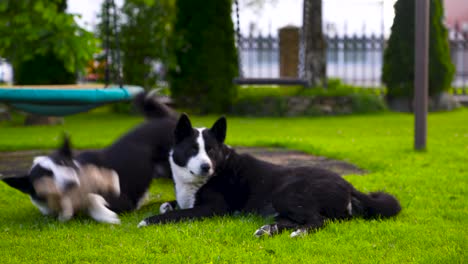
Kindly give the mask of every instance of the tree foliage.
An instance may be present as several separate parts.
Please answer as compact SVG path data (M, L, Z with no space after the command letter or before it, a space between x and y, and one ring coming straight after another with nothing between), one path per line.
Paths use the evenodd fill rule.
M74 73L78 70L83 70L90 59L97 50L96 40L91 33L79 27L74 20L74 15L65 13L66 5L66 0L2 0L0 4L0 56L5 58L15 66L25 61L29 61L38 55L47 58L52 56L62 62L68 72Z
M232 0L207 0L202 2L191 0L176 0L176 21L174 27L174 34L180 38L178 43L174 44L177 67L172 70L170 76L170 84L171 92L178 105L204 113L213 112L226 112L230 107L236 95L236 88L233 84L233 79L237 74L237 56L234 41L234 29L231 17Z
M123 41L122 46L124 51L123 58L123 74L124 78L128 83L141 85L147 88L154 87L160 74L165 74L156 71L155 65L159 63L168 66L171 62L170 47L169 43L172 31L172 25L174 17L174 0L127 0L122 9L126 19L126 23L122 24L121 33Z
M117 47L115 29L113 28L114 18L112 11L110 17L110 26L109 30L110 38L110 47L113 54L113 61L111 67L114 72L114 77L116 70L116 53L119 49L122 56L122 70L124 82L149 88L155 87L161 73L155 70L155 66L159 63L165 65L171 64L170 47L169 42L171 37L174 14L174 0L126 0L116 15L117 30L119 35L118 42L120 47ZM97 34L104 45L107 35L107 29L105 23L105 17L106 1L102 5L101 20L97 29Z
M392 32L384 55L383 76L383 82L388 86L388 97L413 97L414 84L415 34L415 21L414 17L415 9L415 1L411 0L398 0L395 5L395 16L392 28ZM429 66L429 94L434 95L449 89L454 73L454 67L451 61L448 39L448 33L443 23L443 4L442 0L430 0L430 21L429 27L430 31Z

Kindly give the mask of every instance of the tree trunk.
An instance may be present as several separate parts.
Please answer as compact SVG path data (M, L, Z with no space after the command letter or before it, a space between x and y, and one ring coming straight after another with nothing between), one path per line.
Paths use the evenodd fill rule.
M322 29L322 0L304 0L303 11L303 38L305 47L304 76L310 87L319 86L326 86L326 44Z

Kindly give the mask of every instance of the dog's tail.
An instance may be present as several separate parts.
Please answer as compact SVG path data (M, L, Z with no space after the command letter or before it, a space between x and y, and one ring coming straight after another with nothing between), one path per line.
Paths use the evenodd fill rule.
M397 215L401 211L401 207L399 201L393 196L387 193L381 192L374 192L367 194L362 193L356 190L353 190L352 195L352 216L361 216L366 219L377 218L384 218L391 217Z
M143 92L136 95L133 101L136 108L147 118L151 119L155 118L159 118L172 117L177 118L176 112L169 107L164 104L160 102L160 98L156 94L155 92Z

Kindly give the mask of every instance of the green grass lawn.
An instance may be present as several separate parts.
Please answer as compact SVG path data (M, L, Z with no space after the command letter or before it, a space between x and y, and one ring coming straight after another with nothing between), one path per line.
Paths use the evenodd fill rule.
M428 152L413 152L413 119L411 115L391 113L357 116L309 118L228 118L227 144L249 146L280 146L349 161L370 172L365 175L345 175L361 191L384 190L397 196L404 209L395 219L365 221L360 219L344 222L330 222L321 230L299 239L290 239L287 232L272 238L256 239L252 233L266 221L257 216L228 216L198 221L137 229L136 225L142 219L157 212L160 202L173 198L172 184L167 181L157 181L151 188L151 202L139 211L121 216L121 226L100 224L86 218L77 218L65 224L41 215L29 201L28 197L0 183L0 249L1 263L22 263L26 262L45 263L57 262L120 263L321 263L466 263L468 248L468 109L453 112L430 114L428 122ZM0 124L0 150L52 148L58 144L61 132L66 131L71 134L74 146L78 148L96 148L105 146L131 127L140 122L142 118L96 112L69 117L63 126L43 127L21 127L18 122ZM196 126L210 126L216 117L194 117Z

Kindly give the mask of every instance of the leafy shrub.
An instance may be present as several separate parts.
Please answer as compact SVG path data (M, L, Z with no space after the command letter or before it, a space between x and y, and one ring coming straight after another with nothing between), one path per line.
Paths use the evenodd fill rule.
M176 21L174 27L174 35L178 36L179 42L175 44L176 67L170 71L170 86L172 96L178 105L189 108L201 113L218 112L227 112L236 96L236 88L231 81L237 74L237 57L234 42L234 29L231 17L231 0L216 0L196 1L176 0Z
M345 84L344 85L340 79L331 78L327 80L328 85L327 88L319 87L309 88L305 88L301 86L243 86L239 88L238 93L237 100L240 100L245 97L255 97L278 96L321 96L325 97L344 96L356 93L361 94L382 95L387 91L381 87L361 87Z
M355 87L347 85L343 85L340 81L334 80L330 80L328 89L319 88L305 89L301 87L290 86L282 87L270 87L266 86L258 87L244 87L239 89L238 96L231 109L231 114L245 116L310 116L325 115L378 112L386 110L386 105L381 95L383 90L378 89Z
M392 32L384 56L383 74L382 80L388 86L388 97L412 97L414 92L413 86L414 78L414 66L415 46L414 48L415 26L414 16L415 10L415 1L407 0L398 0L395 5L395 16L392 28ZM448 33L443 23L443 5L442 0L430 0L430 22L429 26L430 30L429 67L429 94L434 95L449 89L454 75L454 67L451 61L448 40Z
M387 107L382 97L367 93L354 93L356 94L351 94L349 95L351 99L352 108L352 112L355 113L368 113L379 112L383 111L387 109Z
M12 65L15 73L15 81L19 84L44 84L75 83L75 72L84 70L88 61L97 50L97 43L91 33L79 27L74 19L74 15L66 13L66 0L33 0L24 1L8 0L1 0L0 5L0 57L6 58Z
M15 84L19 85L38 84L36 85L57 84L72 84L76 83L76 75L67 70L64 61L59 59L56 55L49 51L47 54L43 55L38 54L33 56L31 59L19 62L14 64L14 80Z
M169 65L172 61L169 42L172 35L172 31L173 21L175 13L173 0L126 0L116 16L112 15L113 8L108 6L109 2L105 0L101 6L100 22L97 27L96 34L104 46L108 37L111 54L115 62L110 65L110 76L111 82L117 82L119 71L115 61L117 53L120 51L122 66L122 77L124 83L141 86L147 89L151 89L157 86L157 83L165 73L165 69L155 65ZM114 22L118 25L119 38L117 40L115 35ZM107 19L107 8L110 8L110 17ZM107 28L107 20L109 20L110 28Z

